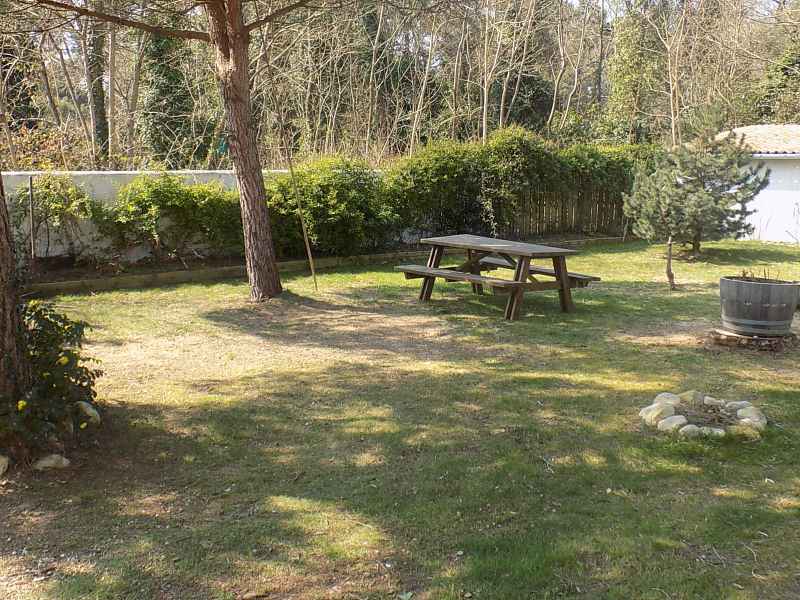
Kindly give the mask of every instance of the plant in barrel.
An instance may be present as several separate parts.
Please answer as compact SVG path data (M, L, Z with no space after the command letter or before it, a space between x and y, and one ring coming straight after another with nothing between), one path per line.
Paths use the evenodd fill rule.
M671 289L676 289L672 269L672 246L674 242L691 245L691 254L696 257L700 252L702 242L732 237L737 239L753 232L747 217L754 212L748 209L748 203L768 184L769 172L761 163L754 162L743 136L738 138L731 132L715 135L714 119L702 119L696 138L689 144L678 146L660 158L652 170L640 169L637 173L632 191L624 200L624 211L630 221L633 234L648 240L665 240L667 244L667 276Z

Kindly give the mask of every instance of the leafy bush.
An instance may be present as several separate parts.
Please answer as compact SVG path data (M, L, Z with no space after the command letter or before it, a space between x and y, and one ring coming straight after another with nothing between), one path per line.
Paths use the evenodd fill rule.
M311 242L321 253L335 255L350 255L383 247L396 219L393 213L382 201L382 184L380 176L365 163L336 157L319 160L299 167L295 173L297 189L302 198L302 211ZM267 182L267 200L270 211L277 255L281 257L302 257L305 251L294 186L290 174L276 176Z
M385 174L386 198L389 205L399 215L402 226L420 231L441 234L464 232L491 234L496 229L491 202L484 200L482 183L484 172L482 147L478 144L447 142L430 145L411 156L400 160L388 168Z
M453 142L433 143L377 172L362 162L339 157L326 158L297 168L296 177L304 216L316 253L346 255L373 251L421 233L443 234L464 232L511 237L551 231L610 231L622 228L622 196L631 190L635 165L646 165L649 170L662 152L654 146L602 146L582 144L560 149L520 126L495 131L486 144ZM216 184L188 185L175 175L141 175L122 189L113 207L90 202L75 188L66 188L66 181L42 179L49 192L50 220L60 227L85 217L88 211L101 234L107 236L118 251L145 245L156 259L185 256L200 251L215 255L242 255L243 243L241 216L237 195ZM294 184L288 173L270 178L266 185L266 199L271 215L276 252L281 259L304 256L304 245Z
M83 402L93 405L96 397L95 382L101 371L88 367L90 360L83 356L81 349L87 323L72 320L54 310L51 305L33 300L21 307L24 327L22 333L27 362L30 367L30 387L22 398L7 398L0 400L0 440L21 439L26 445L33 446L42 445L53 436L62 437L75 431L81 431L87 427L87 421L76 403Z
M206 245L219 252L240 251L242 244L241 217L236 193L226 191L218 184L185 184L179 177L163 174L158 177L141 175L120 190L115 205L108 207L96 207L94 218L100 231L109 237L117 248L122 250L140 245L147 245L155 258L160 259L170 255L180 257L186 255L192 245Z
M92 217L92 203L88 195L67 176L47 173L33 178L33 232L36 240L45 240L47 244L45 255L49 255L50 245L59 242L65 246L69 257L78 258L87 248L85 233L81 230L81 222ZM29 222L30 208L28 188L20 189L12 198L10 209L12 222L17 235L17 247L26 252L30 251L30 227Z
M560 212L569 211L590 216L598 211L598 198L617 220L607 218L606 224L616 223L622 212L622 196L631 189L635 164L652 160L654 147L576 145L565 149L556 149L535 134L520 127L511 127L494 132L485 145L474 143L436 144L398 162L387 171L386 178L387 201L400 216L402 228L440 234L464 232L494 235L515 235L520 217L538 203L557 205Z
M511 230L518 215L523 201L533 192L542 190L555 191L564 186L565 164L539 136L521 127L510 127L494 132L489 138L486 146L481 149L483 156L481 164L484 171L481 194L492 207L498 230L503 231Z

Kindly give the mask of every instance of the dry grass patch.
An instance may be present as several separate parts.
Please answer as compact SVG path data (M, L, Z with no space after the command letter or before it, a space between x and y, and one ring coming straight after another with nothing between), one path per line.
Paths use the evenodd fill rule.
M260 306L248 302L241 282L60 298L61 308L94 324L89 351L104 363L99 395L105 400L106 425L96 440L73 453L75 468L55 474L16 473L0 487L0 596L14 600L91 598L234 599L252 591L270 598L390 599L523 598L789 598L797 590L800 567L796 462L800 448L797 353L713 352L690 340L719 314L714 279L767 258L799 278L800 251L749 244L709 244L708 261L676 265L679 280L693 282L675 295L660 282L660 249L637 245L588 248L570 268L603 276L603 284L576 292L577 313L558 313L555 294L532 294L518 323L502 321L503 298L470 295L467 287L438 284L431 305L416 304L416 284L382 267L322 273L317 294L306 277L289 278L285 296ZM776 424L761 444L678 442L641 430L636 408L661 390L699 388L718 397L758 398Z

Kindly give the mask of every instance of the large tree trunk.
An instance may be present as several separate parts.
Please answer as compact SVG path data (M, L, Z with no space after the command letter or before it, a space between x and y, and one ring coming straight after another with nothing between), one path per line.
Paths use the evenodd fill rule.
M18 309L18 296L14 252L5 196L2 181L2 174L0 174L0 398L16 400L25 386L28 372L19 338L21 327Z
M216 72L221 91L231 154L237 179L244 232L245 256L252 300L262 301L282 293L266 203L264 182L251 115L250 87L248 51L249 35L244 26L240 0L231 0L224 5L213 3L206 4L209 20L209 35L215 50Z

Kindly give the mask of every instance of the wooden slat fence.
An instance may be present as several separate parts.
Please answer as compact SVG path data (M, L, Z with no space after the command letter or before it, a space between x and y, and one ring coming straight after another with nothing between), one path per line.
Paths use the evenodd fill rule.
M529 190L520 195L516 203L511 203L500 208L496 206L497 236L510 239L525 239L548 234L573 233L580 234L603 233L621 235L624 227L623 202L622 195L590 186L583 186L575 189L568 193L539 189ZM499 210L509 211L505 214L497 214Z

